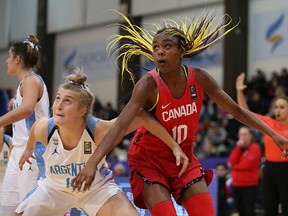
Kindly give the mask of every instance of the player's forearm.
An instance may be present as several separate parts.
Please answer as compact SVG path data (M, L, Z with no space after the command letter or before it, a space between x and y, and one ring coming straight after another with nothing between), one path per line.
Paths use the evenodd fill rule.
M4 115L0 117L0 127L12 124L13 123L21 120L24 119L33 113L33 110L29 109L27 109L24 107L19 107L15 109L10 111Z
M125 130L123 129L119 129L121 128L114 124L110 129L108 132L101 141L97 147L97 148L87 162L87 164L91 164L92 166L96 167L103 158L106 155L115 147L120 143L122 139L125 134Z

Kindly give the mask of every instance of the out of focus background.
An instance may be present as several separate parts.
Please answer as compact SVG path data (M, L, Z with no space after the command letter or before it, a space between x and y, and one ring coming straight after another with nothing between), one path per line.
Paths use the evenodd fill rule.
M111 119L117 117L129 99L134 84L125 75L123 81L119 74L116 62L108 58L106 51L107 40L112 34L121 33L119 28L110 24L122 21L114 9L132 17L136 24L148 29L152 28L150 23L161 23L161 18L168 18L187 17L191 19L211 10L218 18L227 13L233 18L233 24L240 23L234 31L195 58L185 60L185 64L203 68L207 70L230 96L235 100L235 78L242 72L246 73L246 82L248 86L246 93L251 111L265 115L269 115L272 101L276 96L287 94L288 74L288 1L283 0L144 0L0 0L0 115L6 114L8 101L13 97L19 81L16 77L9 77L6 73L6 60L11 43L24 39L31 33L35 34L40 40L42 57L42 64L38 70L46 83L52 104L57 86L63 81L62 76L69 73L76 67L82 67L88 77L89 87L97 98L93 114L104 119ZM225 162L236 143L239 123L206 96L202 109L195 147L195 152L205 167L215 169L218 163ZM107 157L115 176L129 176L129 169L126 162L127 158L127 151L131 143L132 134L126 136L123 140ZM133 58L130 63L137 80L146 72L143 68L150 68L154 65L145 58ZM257 141L262 148L262 134L256 134ZM258 204L261 211L261 199Z

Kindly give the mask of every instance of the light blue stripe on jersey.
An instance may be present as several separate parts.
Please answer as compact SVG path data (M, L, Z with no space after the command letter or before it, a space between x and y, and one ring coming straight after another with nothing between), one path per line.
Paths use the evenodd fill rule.
M38 185L36 182L35 184L31 190L27 193L22 201L23 201L28 198L35 192L38 187Z
M48 142L46 143L49 143L49 141L52 135L51 133L54 127L55 127L54 118L55 117L52 117L48 119L48 138L47 136Z
M29 134L33 124L34 124L36 120L35 111L30 115L30 116L25 119L26 124L26 128L28 133Z
M88 131L92 139L94 140L94 130L96 125L99 121L101 119L91 116L90 114L87 118L86 122L87 128L90 130Z
M34 150L34 154L36 158L36 160L38 167L39 171L37 179L40 180L38 179L46 178L46 173L45 162L43 158L43 153L45 152L46 148L42 143L38 142L37 141L36 146Z
M4 134L4 142L9 148L9 145L11 140L11 136L10 136L6 134Z

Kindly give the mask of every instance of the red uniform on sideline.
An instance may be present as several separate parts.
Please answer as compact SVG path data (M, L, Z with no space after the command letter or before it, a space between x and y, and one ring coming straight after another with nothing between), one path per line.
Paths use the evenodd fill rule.
M185 154L188 156L190 162L189 166L181 178L177 177L182 167L175 164L175 157L169 147L159 139L150 133L143 127L138 129L136 134L133 139L132 144L128 152L128 162L131 169L131 173L130 182L133 194L135 204L141 208L146 208L141 195L144 182L151 183L156 182L166 187L172 194L176 201L179 199L181 192L185 191L185 186L189 187L193 183L199 180L197 178L202 177L204 173L198 160L193 153L194 147L193 142L195 139L195 135L198 129L198 122L203 100L204 93L197 80L193 68L184 66L184 70L187 78L187 83L185 93L181 98L174 98L169 89L161 77L156 69L148 72L154 79L157 85L159 96L155 114L154 115L180 145ZM206 177L207 185L211 182L213 174L211 170Z
M235 186L253 186L258 185L259 175L258 170L260 165L261 157L261 150L257 144L256 143L252 143L244 150L239 146L235 146L235 147L232 151L228 159L229 164L230 162L232 173L232 185Z
M281 160L282 153L279 148L275 144L272 138L265 134L263 134L264 138L265 156L266 160L272 162L288 162L288 157L287 157L283 160L282 158ZM278 133L285 137L288 137L288 126L287 124L283 125L280 124L279 120L274 119L270 117L261 115L260 114L256 114L258 118L259 118L272 128Z

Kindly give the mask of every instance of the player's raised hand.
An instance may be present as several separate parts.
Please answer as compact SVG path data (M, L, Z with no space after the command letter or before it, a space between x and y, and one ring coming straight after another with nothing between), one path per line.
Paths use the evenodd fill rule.
M236 89L236 90L241 91L245 90L247 87L248 86L244 84L245 78L245 73L243 72L237 77L235 85Z

